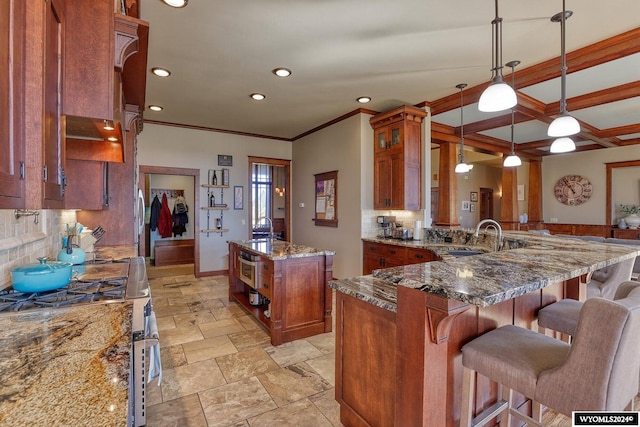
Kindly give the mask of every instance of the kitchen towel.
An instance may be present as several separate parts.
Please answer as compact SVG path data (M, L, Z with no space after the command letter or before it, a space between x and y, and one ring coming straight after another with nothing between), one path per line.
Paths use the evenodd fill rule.
M147 329L149 334L148 338L157 340L156 343L148 348L149 362L148 383L157 378L158 379L157 383L159 387L162 380L162 368L160 352L159 336L155 312L152 309L147 319Z

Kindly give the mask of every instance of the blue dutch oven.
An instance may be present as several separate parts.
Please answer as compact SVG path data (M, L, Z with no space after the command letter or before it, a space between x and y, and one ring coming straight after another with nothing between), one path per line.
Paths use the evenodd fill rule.
M39 258L39 263L35 264L30 264L15 268L11 271L12 283L14 290L21 292L42 292L57 289L70 284L72 273L72 263L68 262L48 261L47 258Z

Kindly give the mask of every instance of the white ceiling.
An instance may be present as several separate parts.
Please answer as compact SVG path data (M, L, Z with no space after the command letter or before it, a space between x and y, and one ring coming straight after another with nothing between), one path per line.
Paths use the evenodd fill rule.
M150 22L148 67L167 67L173 74L165 80L149 74L147 81L146 103L163 105L162 112L144 111L145 120L217 129L290 139L358 108L385 111L403 104L429 103L457 92L456 84L466 82L471 87L488 82L491 76L491 22L495 13L493 0L422 1L406 0L193 0L183 9L168 8L161 0L140 0L141 18ZM517 59L522 62L516 72L560 55L560 26L549 19L563 8L560 0L501 0L500 15L503 19L503 62ZM568 52L639 27L640 0L567 0L566 8L574 12L566 26ZM640 80L640 53L571 74L569 69L567 93L568 98L622 84ZM640 123L640 97L625 100L571 112L575 117L601 129ZM557 102L560 96L560 81L555 78L518 90L546 104ZM539 141L546 138L546 124L534 120L516 125L516 143ZM465 124L501 115L478 112L476 103L464 108ZM456 127L460 125L460 111L456 109L433 116L434 121ZM508 126L479 133L510 141L510 130ZM277 78L270 70L285 66L294 72L290 78ZM254 92L264 93L268 98L260 102L252 101L248 95ZM370 104L357 104L356 98L365 95L374 98ZM619 136L622 139L638 138L638 134Z

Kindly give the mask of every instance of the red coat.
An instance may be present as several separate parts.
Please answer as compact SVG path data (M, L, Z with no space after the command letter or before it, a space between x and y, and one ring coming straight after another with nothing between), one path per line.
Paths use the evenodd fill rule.
M172 237L172 216L171 212L169 208L166 194L163 194L161 207L159 219L158 224L158 231L161 237L163 238Z

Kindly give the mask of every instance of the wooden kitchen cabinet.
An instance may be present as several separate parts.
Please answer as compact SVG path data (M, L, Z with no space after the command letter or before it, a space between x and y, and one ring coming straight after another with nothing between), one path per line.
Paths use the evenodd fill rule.
M64 114L68 116L66 133L68 158L81 160L117 162L126 162L124 151L125 104L137 105L140 110L144 110L144 95L146 80L148 25L145 21L115 13L113 0L67 0L67 30L65 34L66 51L64 79ZM114 130L105 129L105 120L112 122ZM112 136L116 141L109 140Z
M44 171L43 208L63 208L66 181L65 172L65 151L64 136L66 131L65 120L62 111L62 104L64 95L62 91L62 80L65 57L64 35L67 28L61 0L49 0L46 4L44 31L44 139L43 147Z
M377 269L394 267L406 265L433 261L439 259L437 255L431 251L427 249L406 247L399 245L363 241L363 275L371 274L373 270Z
M299 257L289 257L282 259L272 259L263 253L249 250L231 241L229 247L229 300L237 302L260 322L270 335L272 345L276 346L283 343L331 331L332 327L332 292L327 282L332 278L333 256L323 254ZM241 281L239 277L237 259L241 251L259 256L254 288ZM249 292L254 289L269 299L269 304L254 306L249 303ZM277 244L288 245L288 242L278 242Z
M102 162L66 159L67 173L67 186L65 198L65 209L78 209L99 210L108 208L109 203L108 184L108 162Z
M0 208L24 208L25 204L24 190L25 178L24 105L25 65L26 9L24 0L0 0Z
M614 238L623 239L640 240L640 229L625 229L613 228L612 231L612 237Z
M369 120L374 132L374 209L421 210L421 152L422 140L421 123L426 114L423 110L410 106L405 106L377 115Z

